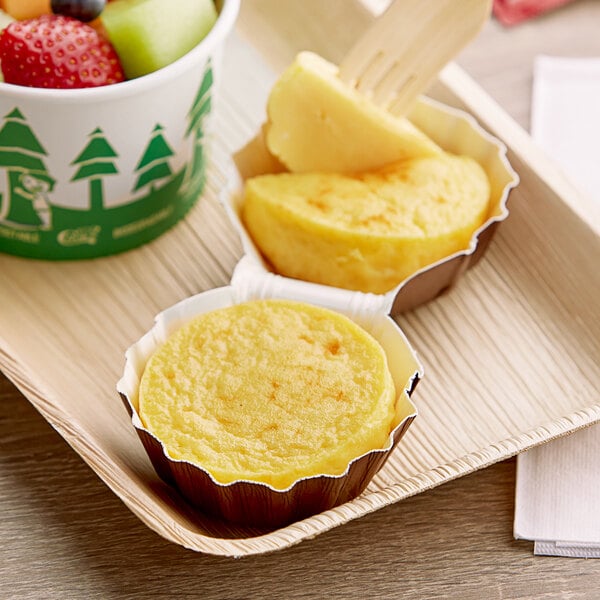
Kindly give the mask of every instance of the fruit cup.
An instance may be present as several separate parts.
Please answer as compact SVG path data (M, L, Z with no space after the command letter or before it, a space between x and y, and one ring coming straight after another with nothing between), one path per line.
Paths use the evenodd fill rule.
M0 251L21 256L50 260L92 258L121 252L151 241L178 222L201 196L206 176L206 160L215 87L219 74L220 55L227 35L233 27L239 6L239 0L218 1L219 16L214 26L201 43L175 62L150 74L117 84L85 89L40 89L0 83Z

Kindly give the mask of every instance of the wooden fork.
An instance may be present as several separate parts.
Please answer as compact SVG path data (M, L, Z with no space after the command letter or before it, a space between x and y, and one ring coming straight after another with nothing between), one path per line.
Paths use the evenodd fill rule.
M441 69L478 33L489 16L493 0L395 0L354 45L340 65L340 78L357 89L377 104L397 115L405 114L413 102L429 85Z

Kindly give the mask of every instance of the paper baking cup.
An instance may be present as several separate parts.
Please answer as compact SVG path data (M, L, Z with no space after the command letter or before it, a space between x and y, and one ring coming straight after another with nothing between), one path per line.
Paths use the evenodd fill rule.
M359 495L388 458L416 416L416 410L409 398L422 375L422 369L409 343L394 321L383 313L373 314L369 306L348 306L343 312L373 335L385 351L398 396L393 429L390 433L386 447L366 453L350 462L345 472L339 476L321 475L300 479L283 491L264 483L242 480L226 484L219 483L200 465L181 460L172 459L161 442L143 426L138 413L138 393L140 380L147 362L154 351L170 334L196 315L260 297L281 297L289 299L295 295L294 288L277 296L270 294L268 285L257 288L228 286L205 292L182 301L158 315L154 327L127 351L123 377L116 386L131 416L132 422L157 473L166 482L175 486L190 503L207 513L225 520L255 527L276 528L337 506Z
M491 188L489 212L485 221L474 233L468 248L457 252L419 270L385 294L381 294L381 303L389 313L395 315L429 301L454 286L465 271L481 258L498 226L508 215L507 204L510 192L518 184L518 177L508 162L506 146L482 128L471 115L428 98L421 98L409 116L411 121L443 149L450 153L469 156L478 162L487 174ZM246 178L256 175L285 171L284 167L267 151L262 132L234 156L235 168L232 174L230 187L221 194L221 200L240 236L245 254L265 273L273 273L272 268L264 258L246 230L240 216L243 200L243 183ZM325 285L309 282L315 293L322 287L333 289ZM350 298L356 291L342 290Z
M72 259L96 257L120 252L150 241L171 227L185 215L201 195L205 181L207 142L209 136L215 79L219 76L220 56L225 37L233 27L240 0L224 0L217 22L204 40L186 55L165 68L140 78L109 86L71 90L38 89L0 83L0 251L21 256L45 259Z

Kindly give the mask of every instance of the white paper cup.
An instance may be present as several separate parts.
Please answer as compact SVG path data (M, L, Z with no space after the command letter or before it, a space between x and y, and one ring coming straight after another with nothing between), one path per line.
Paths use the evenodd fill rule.
M340 475L316 475L299 479L283 490L277 489L266 483L242 479L226 484L218 483L202 465L172 458L161 441L145 428L139 416L139 385L147 362L156 349L175 331L197 315L253 299L266 298L296 299L297 286L271 287L272 279L256 287L243 284L214 289L188 298L156 315L155 326L127 350L123 376L116 387L131 417L132 422L157 473L164 481L175 486L188 501L208 514L240 524L257 527L276 528L329 509L352 499L361 493L390 456L418 413L410 397L423 373L423 369L412 347L396 323L384 313L376 312L368 305L339 304L335 294L310 303L343 313L371 334L384 349L397 392L396 411L387 443L383 448L367 452L350 461L346 470Z
M204 40L187 54L170 65L146 76L110 86L71 90L39 89L0 83L0 251L27 257L46 259L90 258L124 251L154 239L181 219L201 195L205 183L206 155L215 80L219 76L220 56L227 34L232 30L239 7L239 0L223 0L218 20Z
M470 157L479 163L487 175L491 188L489 209L486 219L473 233L469 246L422 268L414 273L385 294L376 294L384 311L396 315L430 301L455 286L466 270L477 263L484 254L499 224L509 216L507 203L511 192L520 180L508 161L506 145L484 130L470 114L423 96L416 104L409 116L413 123L444 150L451 153ZM229 178L230 186L221 193L221 201L240 237L245 256L255 263L256 277L277 272L263 255L245 227L241 214L244 196L243 189L245 180L255 175L285 171L285 167L267 150L263 131L234 155L235 168ZM373 295L313 282L306 282L314 294L320 295L332 290L341 297L354 298ZM331 269L340 267L332 263ZM284 279L288 276L278 275Z

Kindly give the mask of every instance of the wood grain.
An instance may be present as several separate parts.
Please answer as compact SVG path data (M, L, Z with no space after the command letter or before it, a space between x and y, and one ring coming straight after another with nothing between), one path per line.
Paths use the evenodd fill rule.
M196 597L216 598L305 597L359 597L367 586L372 597L441 598L595 598L600 585L600 570L594 562L575 559L532 558L530 543L512 541L512 503L514 480L514 462L505 462L382 510L297 546L271 555L235 560L193 554L161 539L142 525L96 477L5 379L0 383L0 474L0 500L3 510L0 537L0 597L14 598ZM570 54L574 45L582 47L581 35L571 44L572 32L588 32L583 52L600 52L600 44L588 25L600 16L598 3L581 1L526 26L525 30L502 30L493 23L468 52L480 52L471 61L483 69L481 57L495 51L520 85L494 88L494 77L508 77L499 61L484 75L489 89L514 106L515 114L526 126L528 86L532 66L523 47L534 51L536 38L542 47ZM235 260L237 249L234 244L224 258L216 259L223 272L211 279L199 265L196 276L208 287L222 280ZM136 317L141 328L151 316L152 307ZM249 125L230 124L236 135L248 133ZM164 296L149 300L157 305L169 301L172 292L164 291ZM190 293L182 280L175 294ZM349 31L330 32L332 38L347 36Z
M462 0L460 12L456 10L456 4L451 0L437 0L433 3L424 3L420 0L404 0L390 5L383 18L377 19L364 35L357 40L345 55L339 66L339 77L370 97L374 103L385 108L391 113L404 115L417 98L429 87L441 69L476 36L490 17L492 0ZM431 39L436 39L438 43L432 44Z
M470 599L543 598L594 598L600 582L600 565L593 561L532 556L530 543L512 540L514 461L507 461L379 511L309 541L277 553L235 560L193 553L160 538L138 521L4 378L0 380L0 498L2 506L0 557L0 596L4 599L201 598L205 599L316 598L344 599L361 597L366 588L371 598L461 598Z
M426 367L426 376L415 397L420 416L360 498L273 531L235 527L193 509L154 473L114 389L122 370L124 349L148 330L154 314L190 295L228 283L233 266L240 255L236 235L217 200L227 178L228 155L251 136L237 142L255 116L238 98L261 97L269 90L268 67L260 56L272 57L271 41L291 16L283 14L280 21L267 21L271 35L257 37L242 17L239 26L252 45L233 35L229 41L216 114L213 160L204 197L183 223L156 241L126 254L88 262L49 263L0 256L0 283L3 311L0 315L0 364L38 409L109 486L151 528L169 540L202 552L236 556L274 551L295 544L402 499L508 457L533 446L600 420L596 383L600 378L600 365L595 361L600 335L599 306L592 300L600 295L600 277L595 257L600 255L600 241L527 162L533 148L518 136L508 144L522 183L511 195L511 218L502 226L484 260L463 276L453 291L398 318ZM502 136L514 135L505 116L476 90L467 95L450 74L435 93L451 105L468 106L475 116L484 111L487 126ZM481 151L480 137L461 131L443 144L451 151L489 156L489 150ZM414 118L435 141L447 126L428 112ZM342 15L336 5L320 6L321 28L346 17L349 3ZM256 72L256 89L241 89L237 74ZM299 48L294 38L287 39L287 54L294 55ZM557 240L549 250L547 239Z

